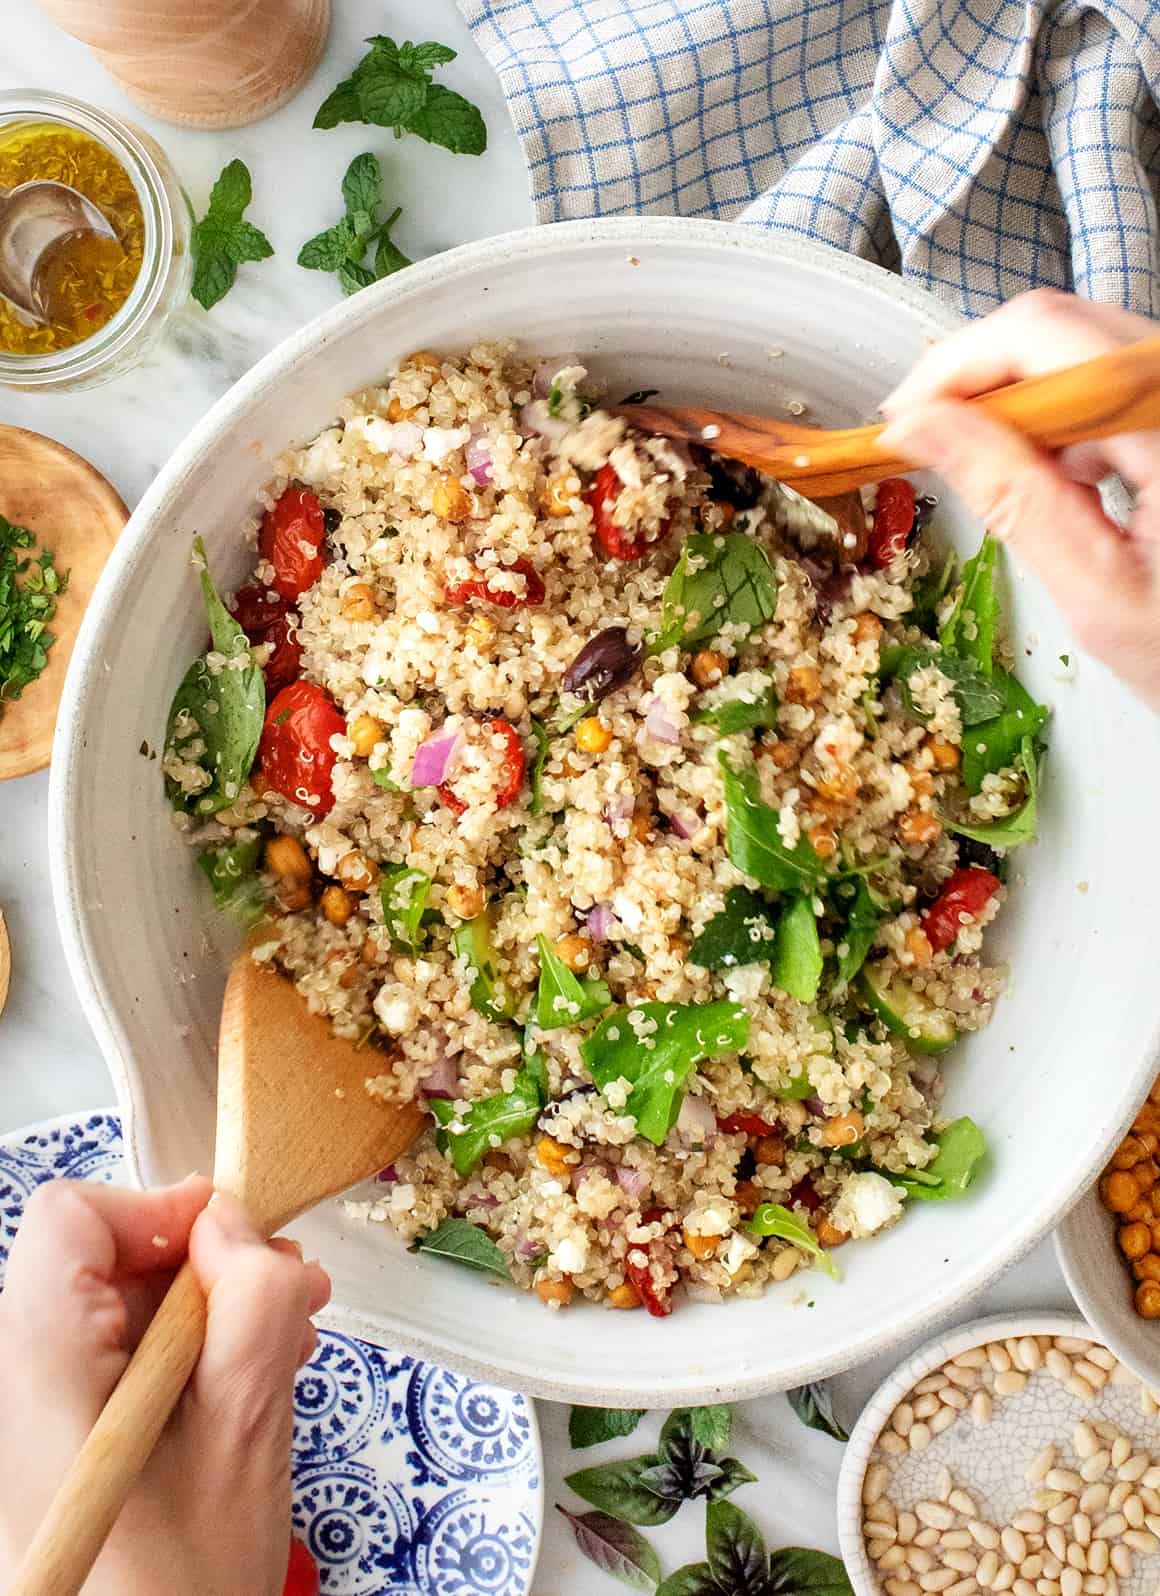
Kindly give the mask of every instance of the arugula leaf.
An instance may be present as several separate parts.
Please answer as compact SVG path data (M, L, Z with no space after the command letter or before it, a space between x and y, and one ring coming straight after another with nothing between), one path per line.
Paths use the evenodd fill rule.
M778 719L778 701L772 683L751 701L740 697L726 698L716 704L697 711L692 718L693 724L712 724L723 738L745 730L776 726Z
M904 704L912 718L925 724L929 717L916 701L910 679L922 668L933 667L950 680L964 726L968 727L996 716L1003 709L1003 693L973 661L947 652L915 645L885 650L879 658L883 675L896 675L899 681Z
M843 1563L831 1555L814 1549L790 1547L773 1552L769 1560L768 1588L771 1596L853 1596L852 1586Z
M194 225L191 237L193 265L192 295L208 311L229 291L235 281L238 265L267 259L275 252L263 232L242 218L252 199L252 184L249 168L240 160L235 159L226 165L213 187L206 215Z
M446 1099L428 1099L428 1106L440 1129L437 1134L437 1146L449 1155L456 1171L462 1178L470 1175L491 1148L510 1139L527 1135L536 1124L544 1105L540 1083L528 1070L517 1073L512 1092L496 1094L474 1102L466 1112L457 1115L454 1103ZM453 1123L463 1124L461 1132L449 1129Z
M504 1280L511 1280L508 1262L492 1238L482 1229L461 1218L450 1217L444 1219L435 1229L418 1239L411 1250L444 1258L474 1271L491 1275Z
M763 1537L751 1518L733 1504L723 1501L709 1504L706 1514L706 1544L709 1570L722 1590L736 1596L763 1596L767 1572L767 1552Z
M599 1511L575 1515L557 1503L557 1509L571 1526L578 1546L584 1555L597 1566L631 1588L652 1591L661 1577L661 1568L656 1552L639 1532L627 1524Z
M260 837L248 841L231 843L202 853L196 861L211 885L215 907L242 929L249 929L264 916L267 900L267 893L258 871L262 843Z
M265 689L262 671L254 664L246 634L222 602L209 576L203 540L195 537L193 546L209 623L213 653L225 656L226 664L215 674L204 655L194 662L179 685L170 709L166 737L166 759L198 764L211 779L197 792L188 792L169 775L165 781L171 806L190 814L214 814L234 802L253 765L260 741L265 709Z
M770 907L746 887L731 888L726 895L724 908L709 920L690 948L688 961L710 970L760 962L770 962L774 956L775 926Z
M689 535L663 593L661 627L648 641L649 652L656 654L679 643L684 649L717 635L725 624L756 629L772 618L777 602L777 584L769 558L759 544L741 532Z
M831 1392L826 1382L818 1381L787 1391L787 1399L792 1410L802 1423L808 1427L822 1432L841 1442L847 1442L850 1436L834 1417Z
M547 729L542 722L533 717L531 721L531 729L537 745L537 751L532 765L530 814L534 817L541 815L543 805L542 783L544 770L550 751L550 737Z
M772 980L776 986L803 1002L811 1002L816 998L823 968L823 961L816 919L810 896L798 896L785 910L777 923L772 969Z
M456 58L456 51L435 42L397 46L391 38L379 34L369 39L370 51L360 60L350 78L342 81L324 101L314 119L315 128L331 128L345 121L361 121L394 129L397 137L407 131L457 153L482 154L487 144L486 128L478 108L459 94L431 81L434 70Z
M938 1150L934 1159L923 1169L899 1173L883 1169L877 1171L912 1199L926 1201L949 1200L965 1194L975 1179L986 1152L985 1137L975 1122L964 1116L954 1121L935 1137Z
M657 1588L655 1596L723 1596L722 1589L710 1571L708 1563L702 1563L685 1565L666 1578Z
M573 1448L582 1449L631 1434L637 1428L645 1410L605 1408L594 1408L571 1406L569 1422L569 1438Z
M418 953L426 942L423 922L433 878L417 868L398 866L384 872L380 884L380 894L385 924L395 945L411 953Z
M1026 797L1018 809L1008 816L975 826L965 825L944 816L944 823L948 830L998 850L1008 850L1035 839L1037 834L1038 758L1034 740L1029 736L1023 738L1020 749L1015 760L1015 768L1022 768L1026 781Z
M860 970L875 939L883 914L864 877L859 876L844 930L838 941L838 981L841 986L847 986Z
M1037 738L1048 717L1048 708L1036 703L1013 675L998 667L993 674L994 685L1002 691L1004 709L994 718L974 726L963 736L962 755L962 780L969 793L979 793L984 777L1014 765L1025 737Z
M463 959L471 972L470 999L473 1008L488 1018L498 1021L514 1019L517 1003L515 997L496 973L494 951L491 939L491 917L486 911L473 920L459 926L454 934L453 943L456 956Z
M761 1237L775 1237L789 1242L796 1248L817 1259L822 1268L836 1281L840 1276L829 1255L818 1243L811 1230L789 1210L780 1204L767 1202L759 1204L745 1228L753 1235Z
M21 557L18 551L32 548L37 540L31 530L13 525L0 513L0 716L5 702L19 699L25 688L35 682L47 664L48 652L56 638L47 628L56 613L57 599L67 590L68 578L57 573L51 553L44 549L37 557Z
M732 1436L733 1410L730 1404L718 1404L688 1409L690 1431L694 1438L706 1447L719 1451L728 1445Z
M582 984L555 951L547 939L541 934L536 937L541 969L535 1003L536 1024L543 1030L561 1028L581 1023L604 1011L612 1004L611 992L605 983L594 975L589 975Z
M646 1455L634 1459L590 1467L567 1476L565 1482L574 1492L595 1507L629 1523L648 1526L659 1525L671 1519L680 1507L680 1501L661 1497L642 1484L642 1476L660 1460L654 1455Z
M633 1084L624 1111L636 1120L638 1134L661 1146L679 1113L685 1082L700 1061L741 1051L749 1036L749 1017L745 1010L727 1001L695 1005L648 1003L633 1008L613 1010L581 1046L581 1054L595 1083L602 1088L624 1077Z
M761 799L759 778L753 767L734 771L723 752L719 757L726 807L726 846L730 862L744 874L756 880L768 890L780 892L814 888L826 874L823 863L808 841L803 837L791 850L782 840L778 830L778 811Z
M992 675L995 633L999 612L995 583L999 545L989 535L985 535L977 554L964 566L962 592L950 616L940 630L939 641L944 649L973 660L985 676Z

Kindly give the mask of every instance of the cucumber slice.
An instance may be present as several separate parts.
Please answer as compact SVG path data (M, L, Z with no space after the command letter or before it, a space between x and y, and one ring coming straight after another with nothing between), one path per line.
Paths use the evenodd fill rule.
M876 1017L893 1033L905 1041L913 1052L930 1055L939 1054L949 1049L957 1038L956 1028L948 1015L931 1004L896 973L891 980L883 977L880 966L864 966L858 977L858 984L861 995Z

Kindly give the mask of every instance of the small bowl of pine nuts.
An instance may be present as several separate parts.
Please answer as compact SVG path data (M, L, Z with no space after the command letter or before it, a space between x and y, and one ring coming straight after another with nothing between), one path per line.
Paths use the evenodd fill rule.
M857 1596L1151 1596L1160 1584L1160 1406L1153 1395L1080 1318L1048 1313L974 1321L931 1341L893 1374L869 1401L848 1443L838 1485L838 1523L843 1558Z
M1160 1085L1158 1081L1110 1159L1102 1176L1065 1218L1055 1234L1057 1254L1071 1293L1082 1313L1098 1335L1149 1388L1160 1392L1160 1275Z

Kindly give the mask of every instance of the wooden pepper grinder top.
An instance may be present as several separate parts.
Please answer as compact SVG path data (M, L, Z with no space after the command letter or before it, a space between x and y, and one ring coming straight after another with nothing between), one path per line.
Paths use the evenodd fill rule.
M43 10L65 31L86 43L134 102L156 117L180 125L210 129L240 126L262 118L289 100L316 65L324 46L330 24L331 0L39 0Z

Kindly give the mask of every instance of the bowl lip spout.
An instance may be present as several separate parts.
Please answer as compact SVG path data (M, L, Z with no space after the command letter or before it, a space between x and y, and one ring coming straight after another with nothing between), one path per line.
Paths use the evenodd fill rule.
M562 260L581 271L586 254L605 263L681 257L725 274L732 260L792 269L849 289L865 318L901 316L911 339L917 330L936 338L962 325L957 313L927 292L883 269L805 238L747 226L672 218L615 218L557 224L510 233L453 249L361 292L310 322L270 352L224 394L181 442L144 495L115 547L81 627L61 703L50 775L48 844L55 910L68 968L115 1085L123 1119L126 1159L136 1181L150 1175L139 1066L133 1061L128 1013L117 1014L96 939L97 919L84 898L86 848L79 829L87 801L84 745L91 735L105 648L113 641L113 623L133 584L142 582L169 507L189 486L222 436L247 423L263 393L292 381L301 366L329 344L421 303L429 291L479 281L511 264L534 270ZM1160 1045L1160 1013L1137 1021L1148 1041L1123 1084L1124 1113L1100 1121L1102 1137L1057 1180L1022 1186L1017 1220L993 1241L963 1249L952 1284L903 1308L864 1315L824 1357L811 1356L808 1337L774 1357L755 1344L752 1356L715 1370L711 1354L676 1362L670 1375L659 1357L654 1368L622 1375L613 1359L599 1368L570 1368L563 1359L543 1374L507 1342L474 1356L468 1345L450 1345L441 1330L400 1322L389 1297L371 1311L364 1306L331 1308L328 1324L548 1399L649 1408L743 1399L837 1373L935 1325L1027 1253L1079 1198L1102 1166L1107 1148L1132 1119L1125 1096L1134 1083L1143 1097L1153 1078ZM488 322L486 295L473 293L464 315L465 337Z

